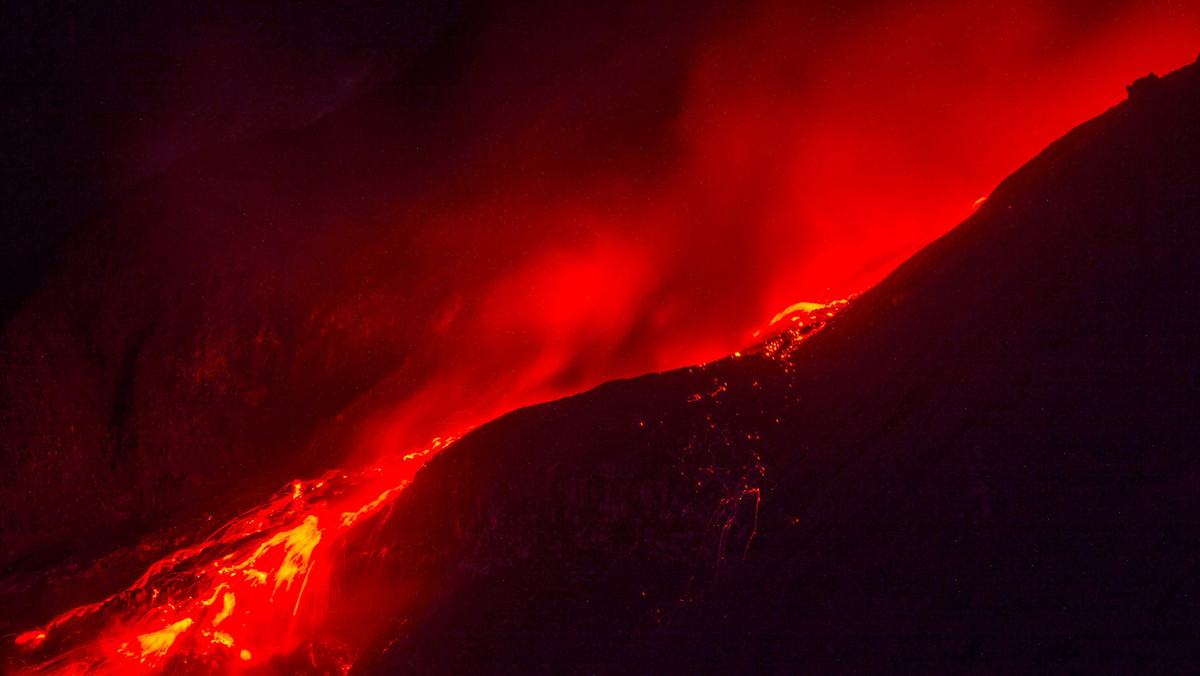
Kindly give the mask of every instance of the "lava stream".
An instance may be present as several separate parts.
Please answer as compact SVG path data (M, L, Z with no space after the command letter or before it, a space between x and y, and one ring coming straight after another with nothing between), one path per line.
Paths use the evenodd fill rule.
M356 472L332 471L315 480L293 482L265 504L234 519L211 536L154 563L131 587L103 601L68 611L42 627L19 635L14 642L26 655L28 672L55 674L120 674L168 671L185 664L201 662L218 671L233 673L252 671L316 634L330 595L335 553L350 535L386 509L409 482L388 480L397 474L395 467L381 465ZM448 446L451 441L436 440L424 451L406 456L404 460L421 459ZM337 670L349 670L349 660Z
M28 672L51 674L114 674L171 672L198 665L214 673L271 673L271 663L325 633L331 603L335 603L338 553L351 539L367 536L375 515L384 515L409 482L395 477L411 475L412 465L421 464L456 441L457 437L437 438L422 450L356 472L333 470L315 480L292 482L266 503L239 516L202 541L155 562L131 587L103 601L69 610L42 627L21 634L14 641ZM787 358L801 342L819 331L850 302L844 299L829 304L797 303L782 311L752 337L760 343L753 349L789 368ZM735 495L727 496L719 508L722 513L736 510L744 498L754 497L756 520L760 496L757 489L742 484ZM351 649L320 667L324 673L347 673L354 662ZM707 397L717 397L726 387L720 383Z

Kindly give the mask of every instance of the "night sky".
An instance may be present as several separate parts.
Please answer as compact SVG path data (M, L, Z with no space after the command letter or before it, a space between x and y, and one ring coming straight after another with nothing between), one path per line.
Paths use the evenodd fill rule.
M4 279L26 280L37 257L124 190L161 171L188 154L213 145L260 136L275 130L299 128L377 88L430 46L463 3L298 3L18 2L0 9L4 99L0 152L7 158L3 165L3 221Z
M555 194L584 192L602 182L655 179L654 208L678 213L677 203L716 199L702 211L726 210L761 234L746 255L766 271L748 282L765 290L756 311L805 298L841 296L868 286L902 258L958 221L1000 178L1068 128L1123 98L1123 85L1151 70L1167 71L1192 60L1200 39L1200 17L1193 3L1169 2L974 2L736 3L661 3L649 8L536 10L529 3L17 3L4 9L3 223L6 280L32 281L38 257L117 195L199 149L307 125L386 84L436 76L457 99L444 103L500 135L543 134L546 154L571 155L576 166L597 162L594 145L626 147L618 166L583 168L600 173L545 188ZM546 120L583 131L579 139L555 137ZM508 126L488 118L511 115Z

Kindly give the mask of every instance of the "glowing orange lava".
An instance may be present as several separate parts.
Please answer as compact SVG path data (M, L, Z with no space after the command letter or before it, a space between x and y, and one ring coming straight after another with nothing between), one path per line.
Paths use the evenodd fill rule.
M154 563L132 587L108 599L64 613L43 627L20 635L15 641L29 660L28 672L52 674L120 674L170 671L174 659L200 659L230 674L291 650L317 630L330 592L331 553L354 529L385 509L408 482L387 486L395 468L382 465L354 473L331 471L317 480L292 482L267 503L237 518L200 543ZM417 458L447 447L451 440L438 439Z
M132 587L108 599L64 613L43 627L20 635L15 641L29 659L29 671L50 674L120 674L169 670L173 659L202 659L231 674L289 651L320 629L321 611L330 592L331 553L357 526L386 511L409 481L389 479L402 472L386 463L354 473L333 471L315 480L291 482L267 503L230 522L202 542L179 551L153 564ZM769 356L781 357L820 328L849 303L840 301L829 304L800 302L775 315L766 327L754 334L770 336L760 349ZM740 479L722 482L723 495L714 518L719 531L718 560L725 558L725 541L744 501L754 499L754 524L742 555L747 553L757 529L759 490L750 477L761 477L764 471L760 464L743 472ZM452 444L457 437L435 438L425 449L401 456L400 466L423 461ZM714 381L710 390L694 395L690 401L717 400L727 389L726 383Z

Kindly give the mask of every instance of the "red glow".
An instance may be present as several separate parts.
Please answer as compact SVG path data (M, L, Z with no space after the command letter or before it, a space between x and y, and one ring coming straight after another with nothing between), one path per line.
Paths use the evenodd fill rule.
M444 261L461 288L438 311L437 376L428 381L445 396L454 389L450 411L472 425L514 406L577 391L607 379L707 361L744 346L763 319L798 300L825 302L867 289L908 256L964 219L1002 178L1070 128L1124 99L1126 84L1152 70L1164 72L1193 61L1200 41L1200 9L1186 3L1128 4L1083 14L1066 4L1065 3L877 3L853 10L820 10L789 2L763 2L711 33L685 71L680 108L663 127L658 155L623 157L597 168L592 146L578 142L590 129L564 122L565 131L542 119L518 135L520 164L489 179L490 196L433 217L420 250L424 259ZM511 398L502 406L481 408L471 402ZM429 410L428 387L415 405ZM443 433L433 424L423 439Z
M55 674L123 674L170 670L173 659L202 660L227 672L237 673L242 664L251 667L262 664L255 656L266 658L292 650L315 631L330 637L344 634L322 625L332 592L332 567L346 535L389 505L407 482L390 485L392 472L380 466L357 473L331 472L316 481L295 481L271 501L229 523L207 539L156 563L129 589L109 599L64 613L43 628L17 636L16 644L29 652L35 672Z
M1153 70L1162 73L1194 60L1200 40L1200 8L1183 3L1131 4L1081 21L1066 4L1023 2L1003 6L942 0L921 5L886 3L855 10L814 10L785 2L765 2L698 46L686 70L681 109L665 126L664 157L624 159L596 169L569 133L540 118L512 135L528 145L514 176L502 172L487 197L433 206L415 241L397 245L452 291L436 295L426 332L405 364L340 416L369 469L298 482L206 540L155 565L117 601L79 608L14 639L35 669L49 673L134 673L158 670L178 655L205 655L229 671L265 665L316 635L336 635L353 653L355 640L331 625L335 556L348 534L387 508L426 459L469 429L514 408L573 393L613 378L708 361L764 340L766 355L785 354L841 306L822 304L869 288L909 255L962 220L1001 179L1069 128L1121 101L1127 84ZM343 332L350 347L370 345L398 323L385 292L363 293L353 314L336 307L314 333ZM724 534L744 501L761 498L751 479L765 471L758 466L728 480ZM229 364L215 351L191 377L216 382ZM698 399L720 396L725 386L717 383ZM388 270L386 255L372 252L371 261Z
M27 646L34 647L41 643L46 637L46 632L39 630L32 630L19 635L14 639L14 643L18 646Z
M851 16L814 16L811 10L785 2L760 7L759 16L711 45L693 73L692 100L683 124L695 156L693 183L718 187L722 202L759 200L755 233L769 278L760 311L763 315L796 299L829 300L868 288L907 256L966 217L979 197L1055 138L1124 98L1124 86L1150 71L1167 72L1194 60L1200 39L1200 9L1185 3L1130 4L1083 13L1063 3L940 3L881 3L850 12Z

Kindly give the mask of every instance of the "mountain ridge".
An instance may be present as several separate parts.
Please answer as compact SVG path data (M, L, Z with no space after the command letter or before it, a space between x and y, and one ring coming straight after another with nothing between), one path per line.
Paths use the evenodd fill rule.
M1200 462L1195 457L1199 319L1194 303L1197 288L1200 75L1194 66L1131 86L1131 99L1065 136L1005 181L965 224L922 251L821 330L783 351L761 350L696 367L613 382L564 400L518 410L464 437L429 463L370 531L369 539L348 545L340 590L346 595L327 642L307 642L276 670L322 669L337 674L349 647L362 649L364 621L384 627L354 668L357 673L671 672L1028 671L1157 666L1182 671L1198 655L1194 533L1200 524L1191 507L1200 495ZM113 422L144 414L122 394L140 382L129 366L156 358L144 342L164 321L151 312L115 358L84 354L119 383L104 411ZM199 384L254 401L254 390L222 376L222 360L199 351ZM122 454L137 453L137 440L116 434ZM166 327L187 335L187 316ZM260 331L253 339L270 345L280 338Z
M1156 667L1181 672L1200 654L1197 548L1188 538L1200 525L1192 506L1200 494L1198 392L1200 216L1200 66L1191 65L1073 131L1005 180L965 223L912 258L780 362L756 354L608 385L570 399L518 411L472 433L431 461L401 498L384 528L389 576L428 587L398 602L388 646L362 661L355 672L770 673L1059 671Z

